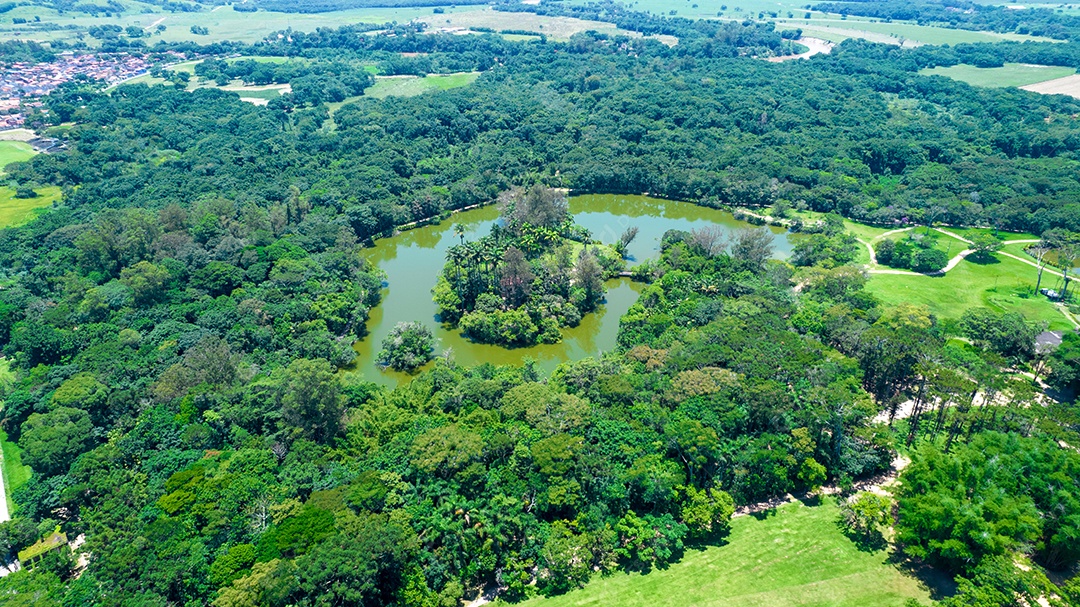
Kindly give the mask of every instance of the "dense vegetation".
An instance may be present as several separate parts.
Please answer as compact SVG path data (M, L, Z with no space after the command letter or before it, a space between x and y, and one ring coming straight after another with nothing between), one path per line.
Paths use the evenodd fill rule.
M594 310L603 300L605 289L602 281L617 274L622 268L622 258L610 247L595 244L590 248L591 236L582 228L574 224L563 192L535 185L527 191L508 192L502 199L502 223L494 225L491 234L473 242L464 242L448 249L446 265L433 291L443 322L458 324L465 335L478 342L514 346L561 342L561 328L576 326L584 315Z
M1054 570L1075 566L1080 484L1075 454L1057 446L1080 444L1076 407L1044 400L1014 368L1039 368L1031 337L1042 328L1017 316L979 309L950 324L916 306L882 307L863 289L868 276L852 265L859 247L839 215L883 223L980 223L1025 230L1080 229L1077 101L1016 91L983 90L914 71L974 55L1070 58L1072 52L1035 44L904 51L850 40L830 57L779 65L748 58L779 38L761 25L673 22L681 44L587 34L564 44L422 34L409 26L367 37L350 28L296 34L242 50L311 60L309 66L202 63L203 76L323 82L337 69L365 84L356 66L382 62L402 70L484 70L474 85L444 93L380 100L361 96L330 111L322 95L257 108L222 90L133 85L107 93L86 82L64 87L46 100L47 116L66 115L69 150L7 167L14 184L64 186L64 200L29 224L0 232L0 343L14 366L0 421L36 474L15 493L16 519L0 526L0 546L10 555L55 527L86 536L84 571L60 556L0 581L3 599L33 598L39 605L450 605L486 586L504 587L507 600L568 591L600 572L666 567L689 545L722 539L734 507L834 483L844 489L889 467L901 442L915 453L900 487L898 538L906 553L963 576L957 605L976 597L1052 588L1041 574L1002 566L1017 557ZM664 234L659 258L634 268L644 291L621 321L617 350L542 373L535 366L461 368L450 353L393 392L343 377L369 311L379 300L382 275L363 261L362 245L407 223L439 220L452 210L504 199L504 224L475 243L461 242L434 289L445 316L479 340L518 344L552 336L602 297L601 248L572 224L557 186L583 192L646 192L708 204L828 212L822 222L804 223L790 263L774 260L770 232L750 229L726 239L709 229ZM382 364L411 371L434 357L432 338L417 325L402 325L383 343ZM1074 385L1077 345L1070 337L1051 363L1062 387ZM864 500L853 521L864 530L889 520L887 501Z

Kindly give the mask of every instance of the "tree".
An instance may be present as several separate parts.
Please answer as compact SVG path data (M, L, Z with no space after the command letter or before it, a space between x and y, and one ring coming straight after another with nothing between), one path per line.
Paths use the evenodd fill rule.
M920 251L913 256L911 268L915 271L925 273L932 273L941 271L947 265L949 260L946 253L937 249L929 248Z
M1028 254L1035 258L1038 270L1037 279L1037 283L1033 292L1037 294L1040 293L1041 281L1046 262L1046 256L1052 249L1043 242L1041 242L1036 245L1027 249Z
M880 535L882 529L888 527L891 520L892 501L886 496L869 491L858 493L840 504L841 514L846 528L853 533L865 539Z
M514 246L509 246L503 254L503 259L498 270L501 295L509 307L519 307L529 298L535 276L523 253Z
M985 260L990 259L993 253L999 250L1002 246L1002 241L993 234L986 232L980 232L973 236L971 240L972 255L978 259Z
M402 584L404 569L411 551L416 548L416 539L408 529L382 515L370 515L349 520L342 532L317 545L311 552L297 560L295 603L302 607L320 607L326 605L362 605L374 607L396 604L395 598Z
M376 357L379 364L397 371L413 372L431 360L433 355L435 339L428 327L418 322L403 322L397 324L382 342L381 349Z
M286 432L303 435L318 441L329 441L339 432L344 410L344 400L339 379L329 362L322 359L296 359L280 373L279 384L281 410Z
M1046 327L1045 323L1029 323L1023 315L1017 312L1008 312L998 313L986 308L973 308L966 311L959 322L964 335L979 347L988 348L1010 359L1023 361L1030 360L1035 354L1035 339Z
M698 489L692 486L687 486L681 489L684 495L680 509L681 522L686 525L691 537L699 538L723 535L729 530L731 518L735 511L734 501L731 495L719 489Z
M583 250L574 267L574 286L583 292L582 303L581 307L583 311L589 311L594 309L602 299L604 295L603 274L602 269L596 259L595 254L587 250Z
M732 243L730 253L734 259L748 269L756 271L763 269L765 262L772 257L774 249L773 245L774 235L766 228L749 229L737 230Z
M88 449L93 443L91 419L86 411L69 407L58 407L47 413L34 413L22 424L20 445L24 450L24 462L40 473L48 476L64 472L75 457Z
M122 269L120 276L120 283L133 290L135 303L142 306L148 306L158 301L164 293L164 286L170 275L167 269L146 261L139 261L135 265Z

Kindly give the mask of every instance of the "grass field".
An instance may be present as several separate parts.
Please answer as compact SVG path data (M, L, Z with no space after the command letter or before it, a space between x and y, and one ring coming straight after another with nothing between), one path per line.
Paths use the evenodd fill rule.
M21 451L18 446L8 440L6 433L0 430L0 471L3 475L7 503L9 512L13 511L14 505L10 498L11 492L29 480L32 471L29 466L23 465L21 459ZM0 357L0 386L9 386L14 380L14 376L10 369L10 360Z
M1047 321L1051 330L1074 328L1054 304L1042 297L1032 295L1037 273L1035 268L1005 256L997 256L997 263L978 263L967 258L943 276L873 274L865 289L889 306L906 303L927 305L934 314L941 318L957 319L968 309L974 307L987 307L1000 311L1016 311L1033 321ZM1043 286L1052 288L1061 278L1044 274ZM960 250L954 247L954 254Z
M939 67L922 70L918 73L925 75L939 75L965 82L974 86L997 88L1004 87L1018 87L1047 81L1071 75L1076 72L1075 68L1032 65L1013 63L1007 63L1003 67L993 68L979 68L974 66L962 64L949 67Z
M479 77L480 73L459 73L444 75L429 75L425 77L383 77L377 78L375 85L365 90L365 95L380 99L392 96L415 96L429 91L444 90L465 86L472 83ZM347 103L348 99L342 103Z
M520 605L529 607L611 606L626 607L769 607L773 606L902 607L907 599L913 598L925 603L930 602L930 592L918 579L908 576L890 562L888 553L862 551L841 532L836 523L839 515L835 502L830 500L819 506L808 507L800 503L787 504L761 519L751 516L734 518L728 544L722 546L687 551L682 560L663 570L655 570L645 575L620 573L595 579L584 588L558 597L533 599Z
M19 141L0 141L0 174L3 174L3 170L5 166L11 163L25 161L31 158L37 153L29 144Z
M50 205L60 198L61 192L60 188L56 186L48 186L37 189L38 196L30 199L19 199L14 197L14 189L7 187L0 187L0 228L19 225L28 221L35 216L35 210Z
M465 29L479 27L495 30L517 30L530 31L545 35L554 40L567 40L574 34L591 30L611 34L622 34L635 37L640 37L639 33L622 30L610 23L583 20L574 18L541 16L530 13L512 13L495 11L482 6L480 10L422 16L420 20L426 22L433 30L444 29Z
M997 42L1009 40L1050 40L1043 38L1013 34L1006 34L955 29L896 22L888 23L879 21L854 19L841 20L836 18L820 19L807 19L777 19L777 29L803 29L805 34L832 40L838 42L833 36L865 38L872 41L882 42L928 44L932 45L983 42Z
M2 450L2 470L4 486L9 513L14 511L14 504L11 499L11 494L30 479L32 472L30 467L21 462L21 450L15 443L8 441L7 434L0 430L0 450Z

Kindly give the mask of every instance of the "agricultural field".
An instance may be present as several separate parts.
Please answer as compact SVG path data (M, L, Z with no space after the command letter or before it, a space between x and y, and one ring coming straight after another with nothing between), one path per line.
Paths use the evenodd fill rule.
M556 597L534 599L520 604L524 607L563 607L591 605L618 605L622 607L756 606L760 607L826 605L837 607L900 607L908 599L915 599L925 604L931 600L931 590L920 580L907 574L891 560L888 552L863 550L844 535L838 525L839 511L834 501L830 499L812 508L797 501L761 515L734 518L727 544L688 550L682 559L668 568L647 573L621 573L596 578L584 588Z
M609 34L619 34L640 37L639 33L619 29L613 24L566 17L541 16L530 13L514 13L494 11L488 8L477 10L423 16L419 20L426 22L432 30L462 31L480 27L497 31L504 30L517 30L528 31L544 34L554 40L567 40L574 34L591 30ZM658 37L668 43L674 42L671 37Z
M1080 98L1080 75L1075 74L1053 80L1036 83L1021 87L1025 90L1043 94L1061 94L1070 96Z
M312 31L321 27L336 27L358 23L405 22L418 17L432 14L432 8L374 8L307 14L260 11L256 13L237 12L230 6L219 6L203 12L163 12L160 7L127 0L128 11L115 17L94 17L81 13L68 13L61 15L55 10L33 5L20 6L5 14L0 30L0 40L73 40L83 34L85 43L98 44L96 40L85 36L86 30L93 25L114 24L124 27L135 25L153 33L146 40L151 44L157 40L174 41L195 41L204 44L223 41L256 42L275 32L291 28L298 31ZM35 16L40 16L42 21L68 29L50 31L34 30L12 24L10 19L21 17L32 21ZM448 6L444 9L448 15L477 10L477 6L455 7ZM208 28L208 35L195 35L189 30L194 24ZM167 28L161 33L154 32L159 24Z
M29 144L19 141L0 141L0 174L3 174L4 167L11 163L25 161L34 156L36 152Z
M993 68L983 68L962 64L949 67L939 67L923 69L919 73L923 75L941 75L976 86L994 88L1021 87L1032 90L1026 86L1041 83L1050 84L1048 82L1075 74L1075 68L1008 63L1001 67Z
M34 217L36 210L50 205L61 197L61 189L57 185L37 188L38 197L26 199L14 198L15 190L9 187L0 187L0 228L15 226L25 223Z

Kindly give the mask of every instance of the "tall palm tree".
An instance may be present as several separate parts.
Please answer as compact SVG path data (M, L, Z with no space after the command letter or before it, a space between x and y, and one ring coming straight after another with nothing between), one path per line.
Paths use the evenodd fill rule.
M465 226L461 223L456 223L453 228L454 232L459 238L463 246L466 232Z

